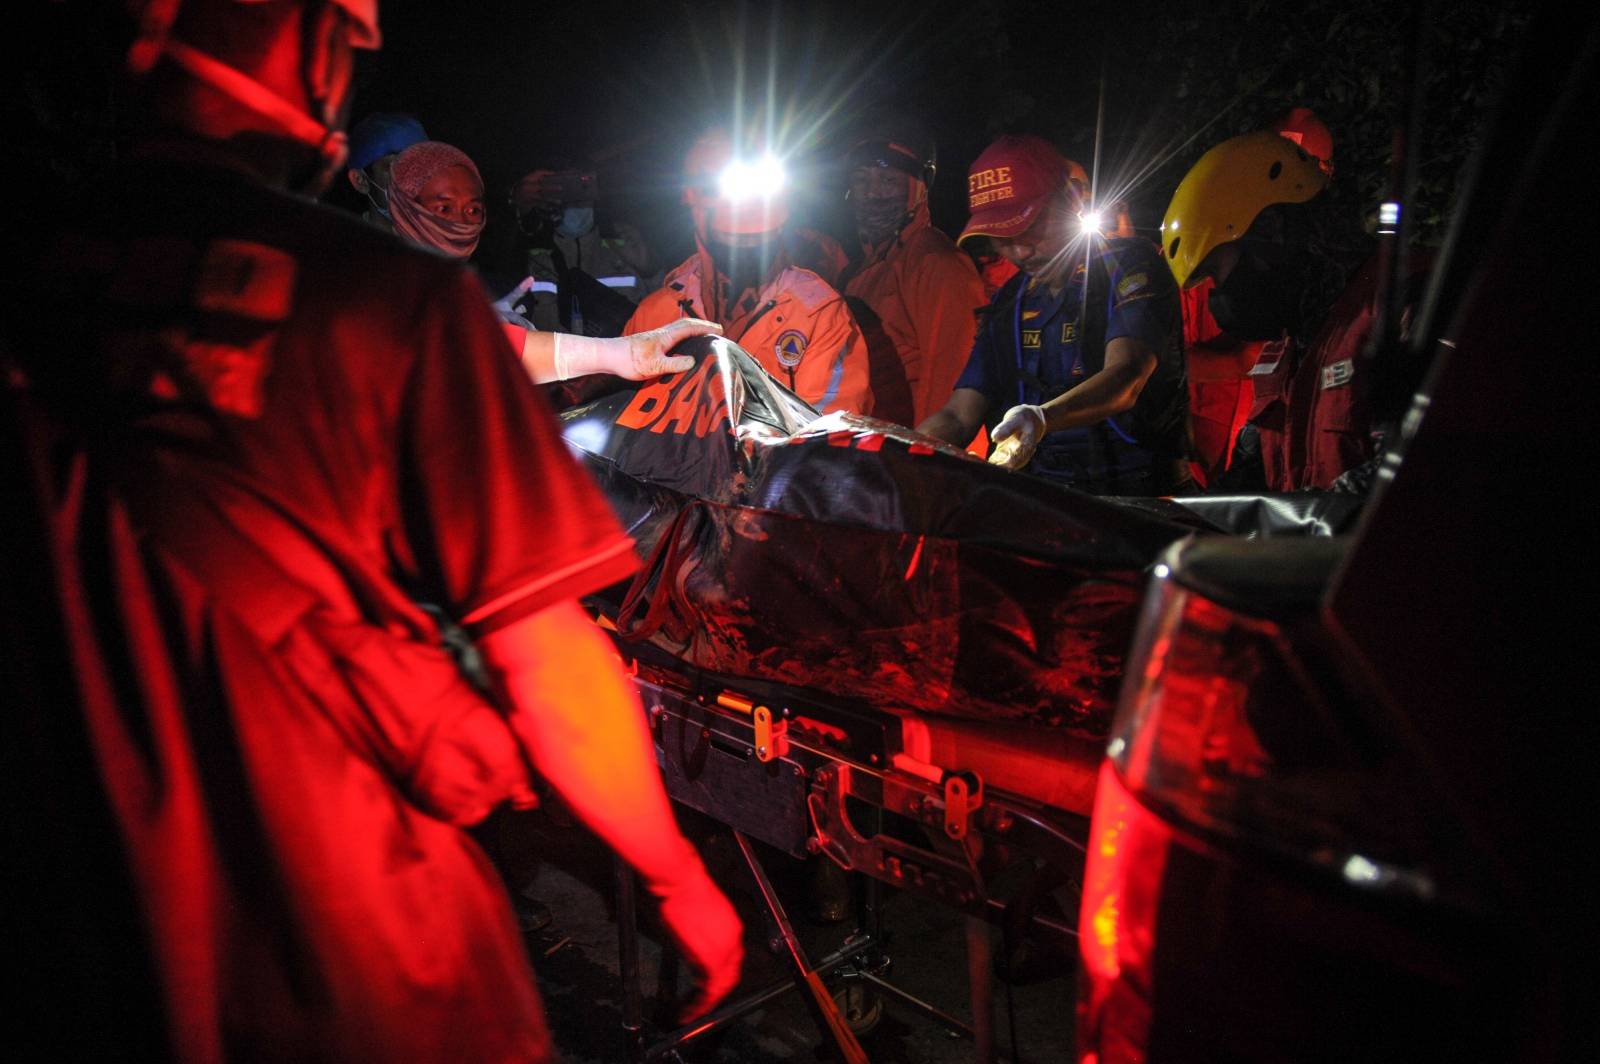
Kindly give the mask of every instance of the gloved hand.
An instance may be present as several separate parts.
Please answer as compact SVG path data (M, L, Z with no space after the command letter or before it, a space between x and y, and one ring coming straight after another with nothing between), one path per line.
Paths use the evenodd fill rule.
M514 312L517 304L521 297L530 291L536 282L535 277L527 276L514 288L500 299L491 304L496 311L501 313Z
M661 920L695 973L696 992L677 1020L682 1025L704 1016L738 984L743 955L742 924L732 905L710 878L698 856L690 850L688 858L678 863L670 880L647 883L647 889L660 901Z
M694 360L688 356L671 356L667 353L684 340L697 335L720 334L722 330L716 323L692 318L683 318L656 329L624 337L602 339L555 332L554 372L556 381L594 373L607 373L630 380L644 380L670 373L684 372L694 367Z
M1042 406L1026 404L1012 407L996 427L992 435L995 444L988 461L1010 470L1020 469L1030 461L1045 433L1046 417Z

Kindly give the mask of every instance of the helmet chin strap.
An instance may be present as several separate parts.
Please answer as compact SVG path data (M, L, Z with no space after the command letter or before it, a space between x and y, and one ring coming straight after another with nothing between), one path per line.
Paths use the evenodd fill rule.
M164 45L165 54L190 75L214 88L246 108L271 122L293 139L316 150L321 160L312 180L323 186L341 169L348 150L346 133L317 121L283 97L244 73L177 39L168 37Z

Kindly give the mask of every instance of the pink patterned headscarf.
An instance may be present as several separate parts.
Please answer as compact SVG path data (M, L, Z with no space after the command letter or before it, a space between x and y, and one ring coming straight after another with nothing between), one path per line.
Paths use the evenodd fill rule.
M432 178L449 167L460 166L468 170L482 187L482 179L473 161L459 149L443 142L423 141L406 148L396 156L391 169L390 209L396 232L414 242L452 257L466 259L475 250L484 226L483 219L473 222L452 220L440 216L427 209L417 197Z

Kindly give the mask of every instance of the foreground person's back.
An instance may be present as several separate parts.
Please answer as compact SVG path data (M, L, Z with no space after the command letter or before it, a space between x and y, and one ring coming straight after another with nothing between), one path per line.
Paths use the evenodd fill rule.
M286 120L260 81L243 86L175 36L166 53L196 81L166 100L211 92L206 122L232 109L243 127L229 140L214 126L148 140L135 161L104 180L107 201L16 230L0 351L6 379L0 473L14 512L0 542L7 641L9 836L24 896L10 953L23 975L31 1027L60 1058L544 1060L550 1046L523 946L494 871L460 829L505 799L529 800L529 756L568 800L592 798L584 747L545 741L572 692L546 687L536 721L517 654L485 652L509 699L499 710L462 682L415 599L435 603L488 646L633 568L632 546L565 447L472 279L456 266L267 186L276 173L294 188L337 166L337 139L316 119ZM606 750L626 779L604 797L618 812L576 807L643 875L694 967L717 966L719 994L738 976L738 923L672 825L657 781L629 756L644 740L619 730ZM350 43L376 42L370 4L190 4L175 28L195 45L259 39L316 49L335 61L304 65L331 80L301 104L330 123L348 87ZM624 719L638 707L611 698L580 631L564 647L567 669ZM642 840L618 839L614 823L636 822ZM255 32L209 33L235 17ZM715 943L687 926L719 928Z

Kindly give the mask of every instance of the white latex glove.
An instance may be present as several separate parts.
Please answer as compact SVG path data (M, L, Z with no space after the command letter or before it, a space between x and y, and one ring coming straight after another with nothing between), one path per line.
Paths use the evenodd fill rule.
M1041 406L1026 404L1012 407L996 427L992 436L995 444L988 459L990 463L1012 470L1020 469L1030 461L1045 433L1046 416Z
M606 373L630 380L644 380L692 369L695 362L690 356L669 356L672 348L690 337L707 334L721 334L721 327L715 323L693 318L682 318L659 328L629 336L614 338L593 338L561 333L554 333L554 368L556 381L596 373Z

